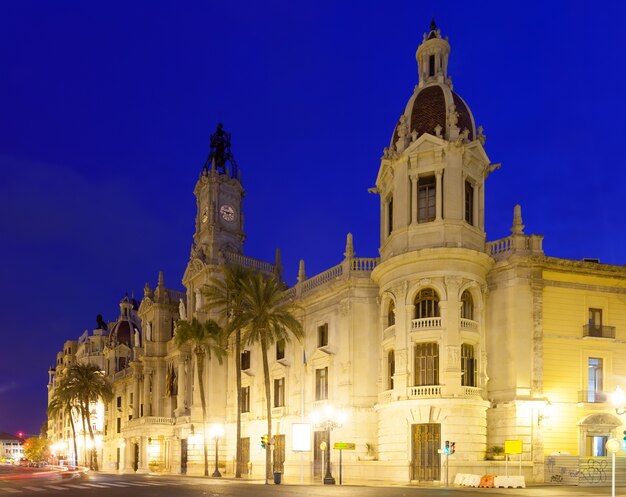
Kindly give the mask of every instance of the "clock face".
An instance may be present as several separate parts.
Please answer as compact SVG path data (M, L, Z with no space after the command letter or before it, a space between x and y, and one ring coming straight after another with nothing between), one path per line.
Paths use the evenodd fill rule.
M234 221L235 217L235 209L231 206L227 204L225 204L220 207L220 214L224 220L230 222Z

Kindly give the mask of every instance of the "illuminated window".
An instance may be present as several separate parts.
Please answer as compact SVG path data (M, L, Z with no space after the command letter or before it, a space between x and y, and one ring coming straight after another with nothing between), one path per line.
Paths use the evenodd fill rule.
M606 400L603 391L603 359L590 357L588 360L588 379L587 398L587 402L602 402Z
M438 296L434 290L430 289L423 289L418 294L415 300L415 319L420 319L430 317L438 317L439 315Z

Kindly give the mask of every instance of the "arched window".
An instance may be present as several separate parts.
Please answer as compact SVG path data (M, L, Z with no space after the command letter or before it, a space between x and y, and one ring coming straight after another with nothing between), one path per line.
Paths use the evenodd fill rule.
M469 344L464 343L461 347L461 361L462 375L461 380L462 386L477 387L477 361L474 355L474 346Z
M415 318L420 319L430 317L440 317L439 304L439 297L433 289L423 289L418 294L414 302L415 308Z
M395 324L395 305L394 301L390 301L388 306L387 317L387 326L391 326Z
M474 308L473 301L470 291L465 290L461 297L461 318L466 319L473 320Z
M395 353L393 349L388 351L387 356L387 370L388 374L387 385L387 389L390 390L394 388L394 381L393 377L395 373Z

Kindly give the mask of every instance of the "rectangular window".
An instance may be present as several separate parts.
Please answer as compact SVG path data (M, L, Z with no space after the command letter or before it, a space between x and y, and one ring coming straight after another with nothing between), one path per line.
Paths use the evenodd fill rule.
M250 412L250 388L251 387L247 386L246 387L242 387L241 396L241 412L244 413Z
M117 420L116 425L117 433L121 433L121 418L118 417Z
M285 358L285 339L281 339L276 342L276 360L280 360Z
M462 378L461 376L462 386L477 387L477 361L474 355L474 347L469 344L462 344L461 349L461 358Z
M284 406L284 399L285 387L284 378L274 379L274 407L280 407Z
M602 402L606 400L605 396L603 393L603 358L594 358L590 357L588 360L588 379L587 398L587 402Z
M436 181L434 176L429 176L431 177L420 178L418 185L418 222L427 222L435 220L436 210Z
M318 342L317 344L318 348L321 347L328 345L328 325L326 322L325 324L318 326Z
M391 234L393 230L393 198L390 198L388 202L388 217L387 221L388 221L387 231L387 235Z
M432 77L435 75L435 57L434 55L430 55L429 58L429 76Z
M474 189L470 182L466 180L465 185L465 221L471 225L473 225L474 221L473 217L474 203Z
M122 406L122 400L121 396L117 396L116 401L116 405L118 410L121 410Z
M439 385L438 377L439 359L438 344L434 342L430 343L419 343L415 345L415 386L434 385Z
M315 400L324 400L328 399L328 366L320 369L316 369L315 374L316 387L315 396Z
M589 336L602 336L602 309L593 308L589 308Z
M250 369L250 352L251 351L247 350L241 353L241 368L242 370L246 370Z

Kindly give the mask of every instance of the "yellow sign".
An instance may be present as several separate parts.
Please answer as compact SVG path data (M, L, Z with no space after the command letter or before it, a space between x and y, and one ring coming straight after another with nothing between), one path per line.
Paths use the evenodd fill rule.
M522 440L506 440L504 446L506 455L507 454L521 454L522 452Z
M334 449L337 450L355 450L355 443L349 443L342 442L338 443L334 443Z

